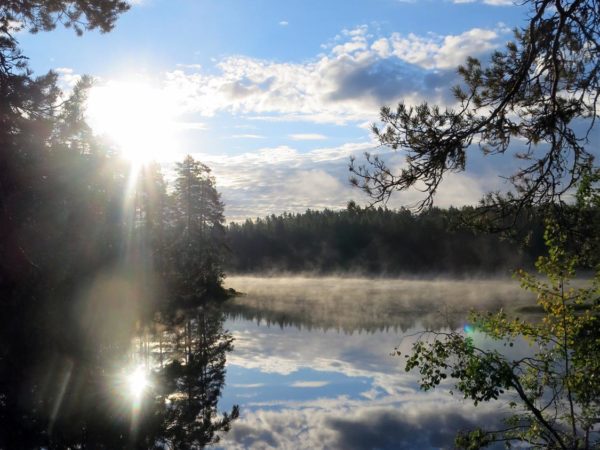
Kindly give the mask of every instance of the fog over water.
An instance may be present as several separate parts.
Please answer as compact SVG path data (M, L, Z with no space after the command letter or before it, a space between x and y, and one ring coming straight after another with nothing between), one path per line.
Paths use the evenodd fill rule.
M428 394L418 389L418 374L404 372L404 358L391 355L397 346L402 352L409 351L417 331L427 329L460 329L465 326L469 309L513 311L532 302L532 296L521 290L517 282L509 279L378 279L322 277L273 277L245 276L228 278L225 284L245 294L227 302L225 327L231 331L235 340L234 349L228 356L226 386L219 406L225 410L236 404L240 405L241 417L224 437L223 448L335 448L366 449L370 448L413 449L452 448L455 432L484 423L488 426L499 423L505 403L483 404L476 408L449 393L450 383ZM479 345L497 345L476 332L473 336ZM517 354L528 352L528 345L522 343L512 350Z
M426 328L439 328L447 325L447 319L463 319L470 310L495 310L501 307L509 311L531 304L534 296L520 288L518 282L507 278L458 280L440 278L430 279L387 279L332 277L282 277L236 276L227 279L227 286L245 294L232 300L227 307L231 314L239 314L244 318L287 326L342 330L348 332L391 327L400 329L404 331L419 322Z

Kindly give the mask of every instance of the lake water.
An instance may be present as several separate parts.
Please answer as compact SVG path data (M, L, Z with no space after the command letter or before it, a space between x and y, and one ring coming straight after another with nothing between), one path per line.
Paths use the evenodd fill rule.
M69 317L52 316L52 311L44 312L46 320L25 329L6 321L12 339L0 345L0 448L196 449L210 444L218 448L345 449L418 449L451 448L456 432L481 425L494 426L503 414L502 402L474 407L449 394L450 384L426 394L418 389L418 374L403 371L404 358L393 354L396 348L405 354L422 330L467 330L479 346L499 345L470 330L466 314L471 308L516 310L532 301L512 280L379 279L293 277L289 278L229 277L225 285L246 294L219 304L152 315L141 308L153 292L136 277L108 276L96 279L74 304ZM510 351L527 354L528 346L522 342Z
M236 404L240 406L240 417L223 437L222 448L263 448L418 449L451 448L457 431L474 428L478 425L492 426L500 420L499 403L483 404L476 408L449 393L450 385L425 394L418 389L418 374L404 372L403 357L391 355L397 347L402 353L409 350L417 332L423 330L461 329L466 326L468 309L516 309L530 302L531 298L512 280L382 280L325 278L275 278L235 277L227 280L227 285L247 294L227 303L225 327L234 335L234 350L227 355L226 380L219 406L227 410ZM526 346L515 351L527 352ZM474 340L484 340L475 333Z

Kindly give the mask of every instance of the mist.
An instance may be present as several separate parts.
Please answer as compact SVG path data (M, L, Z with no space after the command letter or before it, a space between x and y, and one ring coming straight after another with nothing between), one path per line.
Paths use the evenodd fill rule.
M516 311L533 303L534 296L520 288L516 281L506 278L479 278L463 279L418 277L396 278L374 278L339 276L320 277L307 275L289 276L255 276L231 276L226 279L226 286L243 293L228 303L227 310L231 315L281 326L295 326L300 328L335 329L346 332L383 330L389 328L404 331L419 324L427 328L437 329L456 326L465 320L471 310L494 311L500 308L509 311Z

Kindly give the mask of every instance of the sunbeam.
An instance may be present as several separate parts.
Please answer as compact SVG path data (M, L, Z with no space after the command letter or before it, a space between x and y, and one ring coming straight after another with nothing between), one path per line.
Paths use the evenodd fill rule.
M173 151L175 144L175 124L176 108L174 102L159 89L145 82L127 82L112 82L94 87L90 90L87 102L86 115L90 125L96 134L105 136L111 140L118 146L124 157L136 164L142 164L154 160L164 159L167 152Z

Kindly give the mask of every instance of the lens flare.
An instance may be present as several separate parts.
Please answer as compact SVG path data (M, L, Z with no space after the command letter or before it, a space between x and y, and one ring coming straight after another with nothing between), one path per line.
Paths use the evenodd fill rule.
M149 383L146 371L141 367L139 367L127 377L127 379L129 390L132 395L137 398L141 397L144 392L149 385Z

